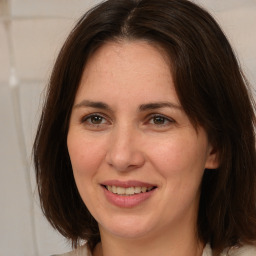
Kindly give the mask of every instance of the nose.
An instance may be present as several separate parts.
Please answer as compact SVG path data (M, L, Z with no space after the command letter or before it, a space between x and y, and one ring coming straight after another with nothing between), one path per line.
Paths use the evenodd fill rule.
M143 166L145 162L145 158L144 153L142 149L140 140L141 134L135 129L124 127L120 127L113 130L112 132L108 149L106 156L106 160L109 165L113 168L118 171L122 171L123 172L133 170Z

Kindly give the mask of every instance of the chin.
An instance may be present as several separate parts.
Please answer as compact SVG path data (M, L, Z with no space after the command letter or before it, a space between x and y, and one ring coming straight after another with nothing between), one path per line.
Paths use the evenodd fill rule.
M104 223L100 224L99 225L100 230L103 230L117 237L128 239L135 239L142 238L150 234L156 225L155 225L149 221L146 221L145 217L143 216L137 217L127 216L124 218L120 217L116 217L111 221L106 222L107 224L108 225L104 225Z

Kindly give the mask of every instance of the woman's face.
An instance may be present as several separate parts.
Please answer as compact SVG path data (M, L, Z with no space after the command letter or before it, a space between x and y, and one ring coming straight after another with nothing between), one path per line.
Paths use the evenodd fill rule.
M140 41L119 43L110 42L101 47L89 60L84 71L74 104L71 116L67 142L75 180L80 194L85 204L98 223L101 233L126 238L133 238L144 237L162 234L168 232L184 232L195 231L202 176L205 168L217 168L217 162L216 157L205 132L200 126L196 132L182 108L176 93L169 65L164 56L163 52L148 43Z

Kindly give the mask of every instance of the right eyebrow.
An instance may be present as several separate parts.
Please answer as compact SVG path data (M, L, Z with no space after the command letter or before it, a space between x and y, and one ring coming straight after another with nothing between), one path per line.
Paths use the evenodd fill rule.
M99 101L100 102L96 102L87 100L84 100L74 106L74 108L88 107L101 109L105 110L112 111L111 109L108 105L104 103Z
M180 110L182 110L182 107L176 104L169 102L153 102L151 103L143 104L139 106L139 110L142 111L153 110L163 108L172 108Z

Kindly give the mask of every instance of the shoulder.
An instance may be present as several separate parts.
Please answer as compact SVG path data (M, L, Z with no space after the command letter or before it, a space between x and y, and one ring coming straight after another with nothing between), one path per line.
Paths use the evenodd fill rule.
M220 255L221 256L256 256L256 245L243 245L239 247L235 246L230 248L225 249ZM204 249L202 256L213 256L213 253L211 248L209 244L207 244Z
M224 253L220 256L256 256L256 245L243 245L239 247L232 247L229 249L224 251Z
M77 249L70 252L68 252L63 254L55 255L51 255L54 256L91 256L91 254L88 249L86 245L86 244L84 245L77 248Z

